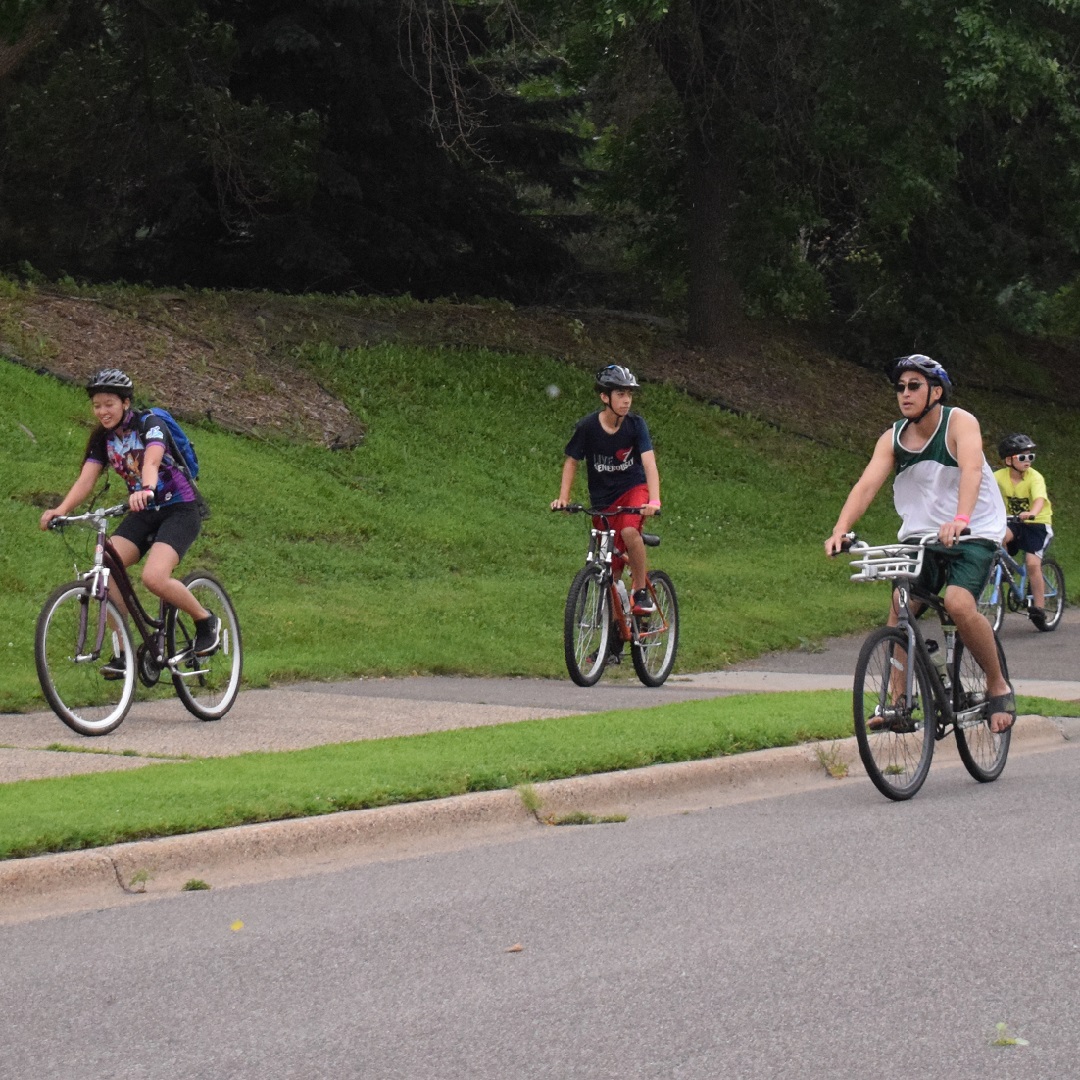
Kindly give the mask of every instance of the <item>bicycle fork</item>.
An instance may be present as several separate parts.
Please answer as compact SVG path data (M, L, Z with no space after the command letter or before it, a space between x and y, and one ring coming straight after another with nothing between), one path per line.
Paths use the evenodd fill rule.
M80 599L79 625L74 662L79 663L95 662L99 659L104 644L108 615L107 605L109 569L98 563L84 577L88 587ZM93 648L87 653L86 648L90 622L89 609L92 600L98 602L98 616ZM119 653L119 643L115 638L114 632L114 652Z

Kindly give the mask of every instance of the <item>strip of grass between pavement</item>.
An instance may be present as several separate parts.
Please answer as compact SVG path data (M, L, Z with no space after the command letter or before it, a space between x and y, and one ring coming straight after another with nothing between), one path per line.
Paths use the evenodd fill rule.
M0 858L9 859L225 827L426 800L575 776L727 755L814 740L844 738L851 734L850 695L844 690L743 695L642 709L533 721L317 747L299 751L250 754L161 765L130 771L0 784ZM1022 710L1061 713L1067 704L1023 698Z

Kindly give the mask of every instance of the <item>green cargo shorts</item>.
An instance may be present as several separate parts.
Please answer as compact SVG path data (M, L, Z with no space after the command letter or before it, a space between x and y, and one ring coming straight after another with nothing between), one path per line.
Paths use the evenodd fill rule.
M949 549L937 544L928 546L921 573L918 580L920 585L938 595L947 585L955 585L965 589L978 599L988 579L998 545L992 541L980 538L962 541Z

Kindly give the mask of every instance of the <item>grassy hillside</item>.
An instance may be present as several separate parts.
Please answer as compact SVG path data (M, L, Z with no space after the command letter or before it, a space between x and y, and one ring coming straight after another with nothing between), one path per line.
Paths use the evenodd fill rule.
M290 346L293 367L349 406L367 433L354 449L331 450L307 441L242 436L215 426L187 423L204 466L203 488L215 511L185 566L213 568L231 589L245 627L248 683L262 686L277 680L420 672L564 676L560 627L566 588L584 553L586 523L545 509L557 490L563 447L574 421L596 405L583 362L502 350L386 344L343 348L315 339ZM853 453L708 404L671 385L648 385L636 404L654 434L664 491L663 546L651 558L675 577L684 618L679 670L699 670L869 624L887 603L882 588L848 584L844 566L824 560L820 546L880 427L880 409L866 421L866 446ZM34 619L49 588L71 577L74 556L63 539L36 529L41 507L66 490L77 471L91 419L82 391L12 363L0 363L0 584L3 588L3 634L0 643L0 710L40 706L32 652ZM1065 573L1075 564L1077 467L1068 451L1080 430L1075 410L1030 399L1016 401L985 389L960 399L983 417L986 430L1029 429L1041 443L1040 467L1050 479ZM844 365L835 360L829 373L807 368L808 392L821 396L824 432L832 409L853 429L860 420L845 392ZM884 494L864 524L871 538L892 537L896 522ZM278 404L293 391L269 389Z

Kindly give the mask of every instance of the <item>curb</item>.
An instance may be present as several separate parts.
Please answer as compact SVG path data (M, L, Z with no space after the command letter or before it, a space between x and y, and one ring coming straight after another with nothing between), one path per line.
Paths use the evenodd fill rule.
M675 800L679 809L696 809L821 788L837 782L826 773L818 753L820 742L730 756L550 781L533 785L544 815L530 813L517 790L473 793L450 798L251 825L114 845L97 849L0 862L0 924L95 907L110 906L127 898L175 895L190 878L208 879L217 887L338 869L343 864L413 855L542 828L572 810L597 814L633 813L636 817L671 811L663 804ZM1023 753L1062 747L1068 735L1052 719L1028 715L1014 733L1013 746ZM847 764L861 781L854 737L827 744L832 760ZM935 751L937 765L958 762L951 740ZM127 886L137 874L149 878L141 888Z

